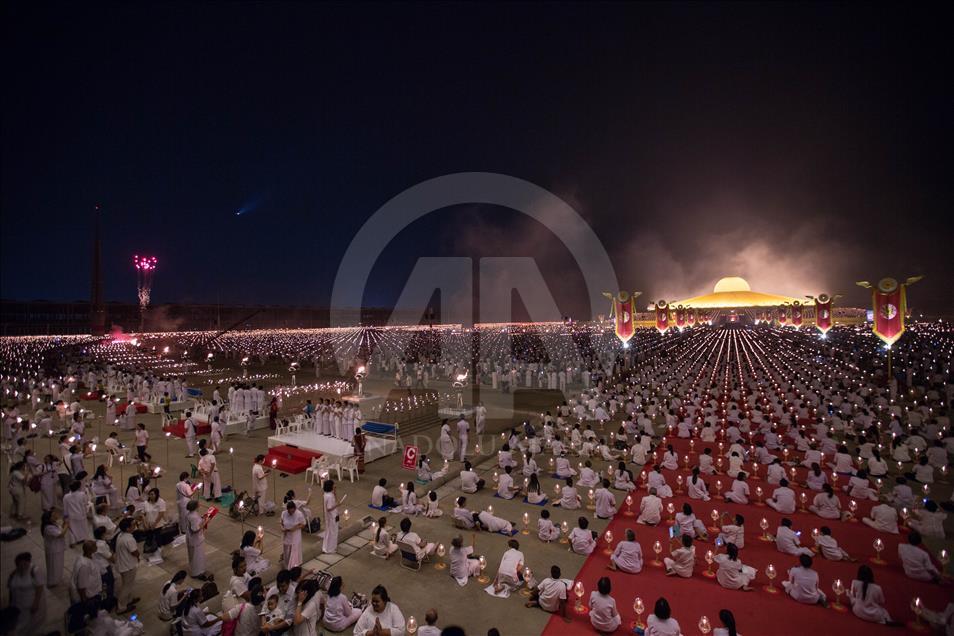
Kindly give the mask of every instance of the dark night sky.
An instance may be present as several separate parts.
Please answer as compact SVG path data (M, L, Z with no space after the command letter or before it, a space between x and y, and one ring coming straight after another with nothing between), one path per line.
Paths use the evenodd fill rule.
M853 281L924 274L909 302L928 311L954 311L951 205L954 95L949 22L927 10L882 9L856 4L533 5L192 3L75 3L7 2L3 11L2 298L70 300L89 297L91 207L103 203L106 232L104 271L107 299L134 301L133 252L158 255L154 301L326 304L339 259L362 222L390 198L425 179L461 171L492 171L527 179L563 197L585 216L610 253L622 288L643 290L647 298L673 298L706 291L723 275L743 275L762 291L797 294L840 291L856 306L867 298ZM513 211L470 205L419 221L401 234L378 260L366 304L392 303L418 255L535 255L563 311L581 315L582 278L553 234Z

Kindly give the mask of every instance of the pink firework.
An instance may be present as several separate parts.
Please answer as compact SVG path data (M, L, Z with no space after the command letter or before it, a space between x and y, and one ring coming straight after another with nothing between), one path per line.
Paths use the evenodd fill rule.
M145 310L149 305L151 294L152 278L157 266L157 258L153 257L134 255L133 261L137 272L138 296L141 310Z

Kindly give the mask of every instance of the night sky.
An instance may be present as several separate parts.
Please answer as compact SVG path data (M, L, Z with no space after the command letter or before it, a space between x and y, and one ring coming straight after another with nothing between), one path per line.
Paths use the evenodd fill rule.
M0 293L4 299L71 300L89 298L91 210L103 204L105 298L135 302L134 252L159 257L152 301L325 305L341 255L363 222L390 198L426 179L462 171L490 171L526 179L566 199L587 219L612 257L621 287L669 300L707 291L722 275L743 275L760 291L791 294L846 293L841 303L862 306L868 296L854 281L926 274L910 293L910 305L928 312L954 312L951 203L954 102L949 21L929 10L829 4L556 5L228 3L78 3L6 2L3 9L2 230ZM535 256L563 312L580 316L588 313L581 278L567 251L547 229L511 210L471 204L435 213L407 228L378 260L365 304L392 304L418 256Z

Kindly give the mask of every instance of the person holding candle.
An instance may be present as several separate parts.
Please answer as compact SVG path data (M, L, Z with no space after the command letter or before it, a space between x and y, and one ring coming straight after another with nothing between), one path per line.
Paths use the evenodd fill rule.
M186 543L191 577L201 580L207 580L211 577L206 571L205 540L205 534L210 518L208 513L200 516L197 511L199 503L191 499L186 506L186 522L187 526Z
M263 557L263 547L264 530L259 526L258 532L249 530L244 533L241 542L239 550L246 561L248 571L254 576L260 576L269 568L270 564L269 560Z
M338 540L339 522L339 516L337 510L341 503L346 499L347 495L344 495L340 501L337 498L333 480L327 479L323 484L322 508L324 512L324 523L325 527L323 541L322 550L325 554L336 552ZM409 483L413 493L413 482ZM300 543L300 530L298 534ZM285 567L292 567L286 564Z

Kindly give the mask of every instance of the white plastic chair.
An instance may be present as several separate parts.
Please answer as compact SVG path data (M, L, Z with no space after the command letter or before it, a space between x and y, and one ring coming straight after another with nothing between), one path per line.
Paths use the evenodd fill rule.
M306 469L305 474L306 483L313 484L321 482L321 472L327 469L325 462L325 456L314 458L312 458L311 465Z
M339 482L341 479L340 472L343 470L349 472L349 478L352 483L359 477L358 472L357 460L356 456L352 455L347 457L343 458L342 462L339 467Z

